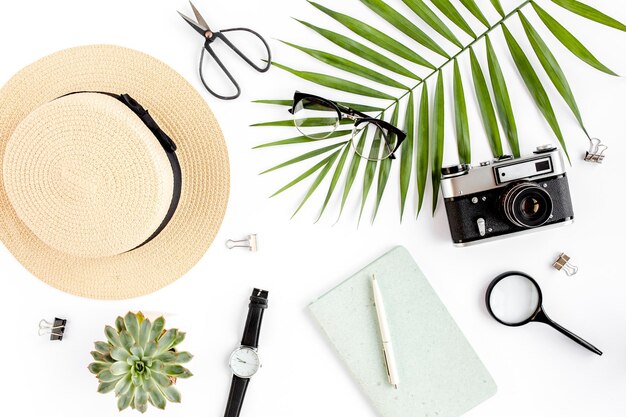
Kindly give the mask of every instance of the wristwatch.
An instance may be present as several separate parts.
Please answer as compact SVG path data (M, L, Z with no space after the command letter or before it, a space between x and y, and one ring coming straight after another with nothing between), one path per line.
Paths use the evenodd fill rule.
M233 373L233 377L230 391L225 413L225 417L238 417L241 410L245 394L250 378L257 372L261 365L257 349L261 324L264 311L268 306L268 291L257 289L255 287L250 298L249 309L241 345L230 355L229 366Z

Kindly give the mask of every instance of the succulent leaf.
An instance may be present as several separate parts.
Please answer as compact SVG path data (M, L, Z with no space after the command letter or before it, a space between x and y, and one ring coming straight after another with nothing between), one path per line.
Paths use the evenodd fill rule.
M177 335L177 329L170 329L158 340L157 347L157 354L160 354L170 349L172 345L176 339Z
M116 347L118 348L114 348L111 352L111 357L116 360L119 361L124 361L124 362L131 356L129 352L124 348L120 347Z
M118 381L113 381L109 382L103 382L99 383L98 387L97 392L104 394L108 393L114 390L116 385Z
M124 319L121 317L119 315L116 319L115 324L115 326L118 332L122 332L122 331L126 330L125 324L124 323Z
M142 348L139 346L134 346L131 348L131 352L133 356L137 358L137 360L143 359L144 355L144 353L143 348Z
M144 319L146 320L143 320L140 326L139 335L139 339L138 344L141 348L145 350L149 340L152 326L152 324L149 319Z
M95 350L100 353L104 354L109 353L111 349L111 345L106 342L98 341L94 343Z
M127 373L128 373L131 368L131 366L125 362L117 362L113 364L112 364L110 368L111 372L115 375L123 375Z
M181 401L181 395L179 391L172 385L162 388L162 391L166 398L170 401L176 403L180 403Z
M155 384L153 380L146 380L145 386L152 404L160 409L165 409L166 403L167 400L163 394Z
M119 334L122 347L128 351L129 353L131 348L133 346L135 342L133 338L128 331L124 330Z
M116 396L118 396L124 394L129 390L131 385L132 385L132 378L130 375L126 375L126 376L120 379L115 386L115 390Z
M151 374L153 378L157 385L164 388L164 387L168 387L172 385L172 380L167 376L162 373L153 371Z
M119 396L117 405L119 411L122 411L130 406L134 398L135 387L131 385L130 389L126 393Z
M149 339L151 341L155 341L159 339L163 331L165 324L165 319L162 317L158 317L153 323Z
M171 351L167 351L155 357L156 360L159 360L165 363L171 363L175 362L177 357L176 353L175 353Z
M108 369L111 365L104 362L92 362L88 367L88 368L91 373L96 375L103 371Z
M137 410L143 413L147 410L148 395L146 391L143 387L137 387L135 391L134 405Z
M105 325L105 334L109 343L115 347L123 346L122 345L120 339L119 333L112 327L107 325L106 327Z
M181 364L189 362L194 357L188 352L181 352L176 354L176 363Z
M171 364L169 365L165 365L164 368L164 372L166 375L173 376L179 378L187 378L191 376L192 376L191 372L183 366L175 364Z
M157 350L157 343L153 341L150 341L147 345L144 351L144 356L148 358L150 358L154 356Z
M100 382L117 382L121 377L122 376L115 375L109 370L105 370L97 374L97 377Z
M133 314L134 313L128 312L124 318L124 322L128 331L133 338L136 343L139 339L139 321L137 315Z

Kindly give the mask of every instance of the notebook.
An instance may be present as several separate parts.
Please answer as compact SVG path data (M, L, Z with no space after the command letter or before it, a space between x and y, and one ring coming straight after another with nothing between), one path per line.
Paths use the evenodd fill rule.
M310 311L381 417L458 417L495 394L497 388L493 379L407 250L398 246L309 305ZM388 383L371 284L372 273L376 274L386 309L399 375L400 384L397 390Z

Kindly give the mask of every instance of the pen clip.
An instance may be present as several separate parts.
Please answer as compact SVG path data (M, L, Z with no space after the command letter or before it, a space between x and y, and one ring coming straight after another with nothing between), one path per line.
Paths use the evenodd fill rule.
M385 368L387 375L389 384L393 384L391 377L391 375L389 365L387 358L387 353L383 344L382 351L384 360Z

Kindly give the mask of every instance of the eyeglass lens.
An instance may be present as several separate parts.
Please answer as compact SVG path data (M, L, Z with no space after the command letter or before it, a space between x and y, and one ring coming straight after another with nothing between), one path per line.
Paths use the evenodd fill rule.
M340 120L340 116L336 108L323 100L319 100L314 98L304 98L296 103L293 114L295 126L303 135L312 139L324 139L329 137L337 129Z
M374 161L384 160L391 156L397 145L398 137L374 121L371 122L363 122L356 125L353 132L352 143L356 153L363 158Z
M510 275L499 281L492 289L489 299L489 304L494 315L502 322L512 325L523 323L534 316L540 306L539 290L532 281L523 276L517 275Z

